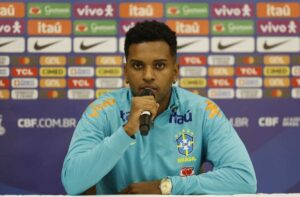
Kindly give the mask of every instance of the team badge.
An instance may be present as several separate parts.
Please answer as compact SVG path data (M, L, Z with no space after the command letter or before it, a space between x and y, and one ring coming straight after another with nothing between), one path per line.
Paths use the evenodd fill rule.
M191 135L194 134L189 131L185 132L184 129L181 134L178 136L176 140L177 144L178 152L183 155L187 157L193 150L194 146L194 137Z

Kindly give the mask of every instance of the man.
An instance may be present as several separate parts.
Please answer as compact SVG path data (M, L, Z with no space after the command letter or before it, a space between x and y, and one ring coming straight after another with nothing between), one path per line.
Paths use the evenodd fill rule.
M176 34L164 24L156 21L146 21L137 24L126 34L125 47L126 64L124 68L125 78L130 87L106 94L95 101L87 108L77 126L71 142L69 150L65 160L62 172L62 181L68 194L79 194L96 184L97 194L223 194L250 193L256 192L256 180L255 173L246 149L230 123L216 105L208 99L191 93L178 87L172 86L178 78L178 65L176 61ZM146 111L150 112L152 121L148 135L142 136L139 130L141 113ZM212 171L201 173L201 164L206 161L211 162L214 167ZM145 89L150 90L151 95L141 96Z

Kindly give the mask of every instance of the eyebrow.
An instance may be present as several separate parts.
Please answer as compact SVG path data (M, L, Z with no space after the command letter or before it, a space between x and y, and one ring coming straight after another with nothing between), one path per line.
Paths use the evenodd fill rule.
M156 59L152 62L158 62L165 61L169 61L166 59ZM134 59L131 59L130 62L134 62L143 63L143 61Z

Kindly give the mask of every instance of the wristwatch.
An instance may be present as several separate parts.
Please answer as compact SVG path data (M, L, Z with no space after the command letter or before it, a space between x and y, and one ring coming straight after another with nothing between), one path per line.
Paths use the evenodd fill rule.
M160 188L161 192L163 195L167 195L171 194L172 188L172 183L170 179L166 177L167 178L164 178L161 180L159 188Z

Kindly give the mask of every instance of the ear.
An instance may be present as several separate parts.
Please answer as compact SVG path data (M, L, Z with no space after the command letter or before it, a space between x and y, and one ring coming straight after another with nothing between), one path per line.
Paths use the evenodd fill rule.
M128 79L127 66L125 62L124 64L124 68L123 66L124 70L124 79L125 83L129 84L128 83Z
M174 77L173 82L175 83L177 81L179 74L179 65L177 62L174 66Z

